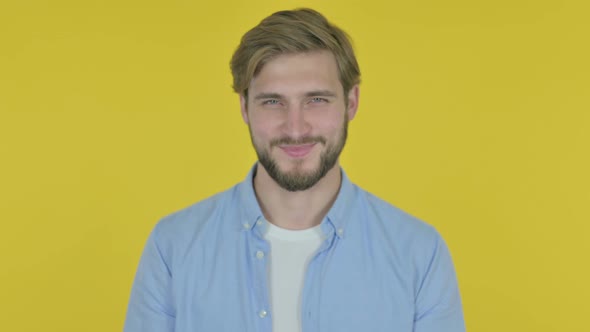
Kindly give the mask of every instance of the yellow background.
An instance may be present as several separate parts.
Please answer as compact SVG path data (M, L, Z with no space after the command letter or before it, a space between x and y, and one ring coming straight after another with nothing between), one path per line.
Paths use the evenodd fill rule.
M352 125L342 162L352 181L437 227L450 245L457 268L468 331L590 331L590 175L590 65L590 14L588 1L317 1L3 1L0 10L0 331L121 331L131 284L146 237L159 218L243 180L255 159L246 128L239 115L238 98L232 93L228 62L242 34L273 11L311 5L349 32L354 39L363 75L360 110Z

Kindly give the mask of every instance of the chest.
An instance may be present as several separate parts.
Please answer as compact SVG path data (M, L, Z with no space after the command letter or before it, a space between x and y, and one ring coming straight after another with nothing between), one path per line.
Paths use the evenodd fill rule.
M337 237L325 240L302 267L301 296L298 304L302 330L306 332L333 331L412 331L414 308L414 296L412 280L403 261L397 261L386 253L373 252L370 246L349 246ZM274 313L272 309L271 279L272 249L267 240L241 236L232 243L217 243L212 246L202 246L193 250L188 254L174 279L175 299L177 315L176 331L272 331Z

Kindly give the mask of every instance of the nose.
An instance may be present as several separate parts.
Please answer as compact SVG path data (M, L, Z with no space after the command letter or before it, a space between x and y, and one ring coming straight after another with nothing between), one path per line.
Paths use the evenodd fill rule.
M304 137L310 133L311 126L307 119L305 109L299 106L292 106L287 109L286 119L284 125L284 130L285 134L294 139Z

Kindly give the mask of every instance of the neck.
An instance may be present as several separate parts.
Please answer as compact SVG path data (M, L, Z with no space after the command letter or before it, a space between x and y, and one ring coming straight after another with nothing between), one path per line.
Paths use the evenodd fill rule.
M292 192L286 190L281 187L273 180L262 166L258 163L256 175L253 182L257 198L266 220L281 228L296 230L300 230L310 228L319 225L327 213L337 197L340 188L341 180L341 174L339 165L337 164L321 179L312 187L304 191Z

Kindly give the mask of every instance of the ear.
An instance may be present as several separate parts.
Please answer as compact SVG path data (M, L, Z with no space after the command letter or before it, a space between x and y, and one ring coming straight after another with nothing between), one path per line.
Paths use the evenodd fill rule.
M359 101L359 85L357 84L352 87L349 92L347 97L348 99L348 109L347 107L348 117L349 121L353 119L355 116L358 109Z
M240 105L241 113L243 120L246 124L249 124L249 121L247 109L247 98L242 94L240 94Z

